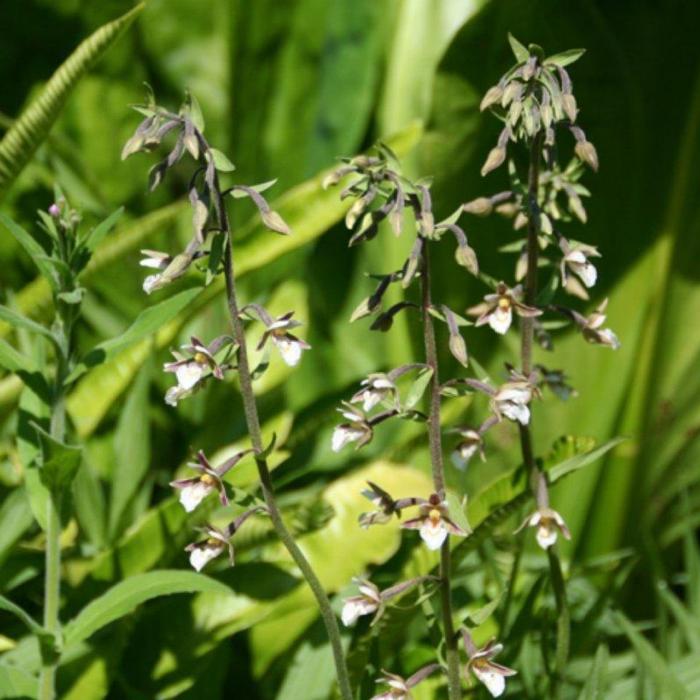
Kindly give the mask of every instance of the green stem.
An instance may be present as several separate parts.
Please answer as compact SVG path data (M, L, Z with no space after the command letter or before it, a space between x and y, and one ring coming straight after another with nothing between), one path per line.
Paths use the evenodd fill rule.
M538 286L537 282L540 222L538 198L540 166L544 134L541 130L532 140L528 176L528 200L527 273L525 285L525 303L533 307L537 301ZM568 658L570 630L570 618L560 560L554 548L550 547L547 551L550 569L550 577L554 592L558 617L557 630L556 671L561 677ZM528 425L519 425L521 449L524 463L530 476L530 484L538 508L548 507L548 491L545 473L536 465L532 441L532 419ZM532 370L532 354L535 320L531 317L522 318L521 356L522 373L528 378ZM553 679L553 693L556 694L556 683L557 679Z
M60 605L61 563L60 536L61 532L60 509L60 494L51 493L47 499L46 522L45 577L44 600L44 629L58 639L60 632L59 609ZM63 385L65 374L65 362L63 357L58 357L57 364L50 429L51 436L57 440L63 441L65 437L65 407ZM44 655L39 682L39 700L52 700L56 697L55 688L56 672L58 664L58 657L47 650L41 650Z
M222 232L225 236L224 269L228 305L234 339L238 346L238 373L246 423L254 452L263 495L274 529L311 589L316 599L329 637L334 659L339 689L343 700L352 700L353 697L338 624L329 599L320 581L283 521L276 499L268 463L263 454L262 436L249 363L245 336L236 289L230 224L217 179L214 203Z
M428 246L428 242L424 240L422 254L421 287L422 301L421 305L425 356L425 361L432 371L430 387L430 406L428 422L429 442L434 489L441 497L445 496L445 486L441 434L441 404L438 361L433 320L430 311L432 305L431 294L430 264ZM451 592L451 556L449 538L441 546L440 557L440 590L442 615L446 652L448 683L448 692L450 700L462 700L458 642L454 627Z

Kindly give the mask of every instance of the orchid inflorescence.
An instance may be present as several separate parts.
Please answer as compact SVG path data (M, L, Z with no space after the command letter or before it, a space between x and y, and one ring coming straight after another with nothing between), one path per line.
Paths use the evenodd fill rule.
M408 229L416 233L410 254L399 269L371 275L379 284L352 314L351 321L374 315L371 330L388 331L398 313L422 310L427 362L368 375L352 398L339 409L345 420L333 432L332 447L336 452L352 442L358 450L370 442L379 423L405 419L428 422L435 493L397 499L373 482L364 494L375 507L359 517L363 529L401 519L404 509L418 508L418 515L400 522L403 529L416 529L429 550L443 550L437 588L442 588L443 617L450 698L461 697L454 672L457 653L453 638L448 575L442 574L445 557L449 558L448 535L468 537L469 531L459 507L446 494L440 440L440 396L485 395L489 413L478 426L459 426L447 432L460 436L451 456L456 467L464 470L475 454L486 460L488 430L505 420L516 424L521 435L526 467L532 470L536 508L520 526L535 528L537 542L545 551L553 548L559 535L571 538L563 517L550 507L547 476L535 463L529 434L533 402L546 388L563 400L576 395L563 371L532 363L533 338L546 350L552 350L552 330L563 326L561 320L549 321L550 315L566 318L591 343L616 348L620 345L613 331L604 327L606 299L588 316L553 299L558 289L586 301L599 276L593 260L601 257L597 248L564 236L563 225L575 219L585 224L588 216L582 200L590 194L580 182L585 166L598 170L597 152L577 122L578 110L567 66L583 54L578 49L546 58L540 46L525 47L510 36L517 62L486 95L480 105L503 121L503 129L482 170L483 176L507 162L508 143L528 143L531 157L527 181L520 178L514 160L508 161L510 189L471 200L445 219L436 222L428 180L411 181L401 173L396 155L382 143L370 154L348 159L324 181L326 185L345 184L340 197L354 199L344 221L351 232L350 247L374 239L385 220L397 237ZM444 322L449 338L447 349L464 368L469 358L461 328L473 324L445 305L433 303L430 292L428 247L450 233L456 241L455 261L489 287L481 302L465 309L476 327L488 325L498 335L506 335L519 319L523 344L520 368L507 363L505 379L499 384L485 377L459 377L439 382L431 319ZM512 218L515 231L526 228L528 237L504 248L518 254L513 285L483 274L463 228L458 223L462 214L486 216L494 212ZM460 631L468 659L466 668L496 697L505 692L505 679L516 672L491 660L503 647L493 642L477 649L467 629ZM346 599L342 617L347 624L383 608L384 595L370 580L359 580L360 595ZM390 688L373 698L411 698L411 688L441 666L433 663L407 679L387 672L378 681ZM420 283L420 304L409 296L383 309L383 298L392 284L408 290L416 280ZM558 133L563 129L573 135L575 156L562 168L558 162ZM432 385L429 413L414 409L428 385ZM420 372L408 392L404 391L397 379L411 370ZM537 267L552 274L541 295L537 288Z
M223 189L219 181L220 175L233 172L234 166L224 154L209 145L204 136L204 121L196 99L190 94L177 114L157 105L150 91L147 103L134 106L145 117L121 152L123 159L139 151L150 151L160 146L167 137L175 141L167 156L150 170L150 190L158 187L168 171L189 153L196 166L189 184L189 200L192 207L192 239L179 254L143 249L140 265L157 271L144 279L143 288L148 294L165 287L183 276L201 261L206 261L205 284L223 270L225 223L224 198L229 195L235 198L248 197L258 209L266 227L285 236L292 232L279 214L272 209L262 194L275 181L252 186L236 184ZM166 391L165 402L173 407L202 389L210 379L224 381L228 372L238 372L240 346L233 335L225 334L206 342L195 336L172 353L174 360L164 364L163 370L175 376L176 384ZM171 486L179 492L179 500L187 512L193 512L210 494L217 493L222 507L231 505L225 480L226 474L254 450L246 449L237 452L217 466L213 466L203 451L199 450L189 468L197 472L196 476L172 481ZM261 350L271 341L289 367L297 365L309 344L292 333L301 323L294 319L291 311L275 319L261 304L251 303L239 310L240 320L260 322L263 328L257 348ZM198 570L227 550L233 565L233 536L251 515L267 513L267 507L255 497L247 497L249 507L222 528L208 524L201 528L206 537L187 546L191 565Z

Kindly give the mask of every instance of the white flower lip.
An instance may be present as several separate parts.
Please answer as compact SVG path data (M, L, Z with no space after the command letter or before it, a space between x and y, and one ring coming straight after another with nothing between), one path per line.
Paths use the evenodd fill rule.
M273 341L277 348L283 360L288 366L293 367L299 363L302 353L302 346L300 342L292 339L287 336L277 337L273 336Z
M378 603L364 596L354 596L345 600L341 614L342 623L346 626L350 626L354 624L360 616L371 614L375 612L378 608Z
M195 510L199 504L203 501L206 496L214 490L214 485L205 483L198 480L190 485L184 486L180 491L179 500L187 512L191 512Z
M182 364L176 368L175 372L178 383L181 388L187 390L193 388L201 379L205 370L204 366L195 361L191 361Z
M449 534L441 518L437 523L433 523L428 517L420 529L420 534L428 549L433 550L441 549L440 548Z
M509 307L505 309L497 307L489 316L488 322L490 327L496 332L502 335L506 333L510 327L512 322L512 309Z
M477 678L482 682L493 697L500 697L505 690L505 685L506 685L504 676L500 674L487 665L481 667L475 664L473 667L473 671Z
M344 448L347 444L359 440L364 435L364 431L360 429L345 425L335 427L332 438L332 448L333 452L338 452Z
M205 543L205 544L196 546L192 548L189 559L191 566L198 572L202 570L206 564L218 556L224 551L225 547L224 543L216 545Z

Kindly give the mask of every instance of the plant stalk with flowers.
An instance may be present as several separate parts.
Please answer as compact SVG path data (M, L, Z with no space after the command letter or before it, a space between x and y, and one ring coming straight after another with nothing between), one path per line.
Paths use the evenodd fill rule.
M517 62L483 98L480 109L492 111L504 124L496 146L490 152L482 169L483 176L505 163L508 142L526 145L528 157L527 178L521 181L514 159L507 164L512 188L491 197L480 197L464 205L464 211L484 217L494 211L514 218L514 229L526 228L526 238L517 244L516 282L525 281L510 290L502 281L495 285L495 294L486 295L484 303L469 310L479 325L486 322L499 334L507 333L515 311L520 317L520 369L507 365L510 381L498 390L471 380L472 386L490 396L493 410L518 423L522 460L527 471L536 510L526 518L520 528L535 527L537 543L547 551L551 580L558 613L556 671L551 683L555 686L569 656L569 617L563 573L556 543L560 534L568 540L571 536L562 516L550 507L548 478L536 459L533 442L531 402L546 386L563 399L573 394L562 372L533 364L534 342L551 351L553 343L543 314L556 313L573 321L587 341L615 348L620 344L611 329L603 329L605 300L589 319L569 307L552 302L558 288L585 300L597 280L597 271L590 259L601 256L594 247L565 238L560 225L577 218L583 224L588 218L581 198L590 194L579 182L585 164L595 171L598 167L597 152L577 123L578 111L571 79L566 67L581 57L583 50L572 50L546 58L539 45L522 46L513 36L508 37ZM575 157L565 168L559 167L559 132L568 131L575 140ZM550 273L545 285L539 285L539 270ZM548 253L559 250L560 258Z
M461 698L460 661L452 600L450 535L465 537L469 531L458 522L466 520L456 504L448 505L441 432L441 388L434 316L444 322L448 331L450 352L464 366L467 362L467 349L459 329L465 321L444 304L435 304L432 300L430 250L445 234L453 235L457 243L456 261L475 275L478 271L476 256L463 231L456 223L460 212L435 224L429 187L426 182L411 182L400 173L395 155L381 143L375 155L351 158L328 178L326 185L335 184L348 174L357 176L343 191L342 198L352 196L355 200L346 217L346 223L352 231L350 246L377 236L379 224L386 219L397 236L405 230L404 213L410 212L415 239L409 256L400 270L381 275L378 289L352 314L354 319L379 311L381 300L390 284L400 282L405 290L415 282L419 284L418 301L403 301L378 314L371 329L387 331L399 312L419 309L423 332L423 362L402 366L384 374L373 374L363 381L360 390L339 410L348 421L335 428L332 445L336 452L353 441L358 448L371 441L376 425L390 419L424 420L427 424L433 488L433 494L395 499L378 485L370 483L366 495L377 508L361 516L360 525L366 527L387 522L407 508L419 507L418 515L402 521L403 529L416 529L429 549L441 551L438 581L449 696L453 700ZM369 581L360 583L362 606L357 598L348 599L348 620L375 610L379 604L379 592ZM393 690L374 697L408 697L409 688L427 675L418 671L408 682L388 673L382 681L389 684ZM403 399L396 383L401 376L416 372L418 376L407 396ZM427 388L427 413L421 413L413 408ZM414 586L415 580L397 584L404 591ZM371 416L368 412L378 406L385 409ZM431 665L431 672L441 666Z
M535 457L532 435L532 404L546 386L562 399L575 394L562 372L534 363L533 343L552 349L550 313L572 320L587 341L615 348L620 344L612 330L603 328L605 301L588 317L553 300L558 287L585 300L598 277L591 259L600 255L594 247L567 239L559 229L573 217L585 223L587 215L581 199L589 193L579 182L584 164L597 170L597 152L576 122L578 110L566 66L578 59L583 51L570 51L547 58L537 45L527 49L510 36L517 63L485 97L481 106L494 112L506 123L482 170L483 176L506 162L508 142L527 144L529 157L526 181L520 179L514 160L508 163L512 189L468 202L442 222L435 223L428 183L412 182L400 174L394 154L380 143L374 155L349 159L329 177L326 184L333 185L354 174L340 196L355 199L346 216L351 246L376 237L380 223L386 220L397 236L403 231L406 211L412 214L416 238L410 254L401 269L377 276L380 282L374 293L360 304L350 320L376 313L371 329L387 331L398 313L419 309L423 331L424 362L369 376L354 397L339 410L348 421L334 429L333 450L355 442L357 448L371 442L376 425L390 419L424 420L427 424L434 493L426 497L395 499L375 483L365 494L377 508L360 518L361 527L385 523L405 509L418 506L420 515L401 522L404 529L418 529L427 547L440 550L438 573L444 656L449 698L462 698L458 642L461 635L468 661L465 669L483 683L494 697L505 693L505 679L516 671L490 661L503 647L493 641L479 650L465 625L456 629L451 587L451 551L447 535L468 536L468 526L457 504L447 493L440 424L441 396L475 392L488 396L490 413L478 427L462 426L454 430L461 438L453 454L454 465L463 470L474 455L486 456L486 433L504 419L518 425L521 452L536 508L521 525L535 528L537 543L547 551L551 580L558 613L556 671L550 682L555 690L568 656L569 619L562 567L555 545L558 536L571 537L563 517L550 506L548 478ZM448 307L432 301L430 249L448 231L457 240L456 261L491 288L481 303L466 310L478 326L489 325L498 335L506 335L517 316L520 320L520 366L506 364L507 380L496 387L482 379L461 377L440 381L434 318L446 323L451 354L464 367L468 362L467 349L459 327L468 323ZM514 218L515 229L526 227L527 237L517 244L516 282L512 287L483 273L458 221L463 212L483 216L495 211ZM360 581L361 596L347 599L348 621L377 610L381 594L371 581ZM418 300L407 298L382 311L381 299L390 285L399 281L406 290L417 279L420 285ZM576 158L563 169L557 163L557 131L565 128L574 137ZM383 680L397 697L408 697L412 683L387 673ZM421 374L404 401L395 379L419 367ZM428 389L427 413L415 411L416 396ZM546 286L538 285L538 268L552 269ZM552 260L545 252L556 248L562 257ZM568 201L568 212L561 206L562 195ZM377 405L384 410L369 416ZM515 584L516 564L510 586Z
M262 499L250 498L250 507L223 528L205 525L203 538L188 545L191 565L198 570L223 553L228 553L230 564L234 563L233 537L248 518L263 512L270 518L276 533L314 594L326 628L333 653L339 690L342 700L353 700L337 621L324 588L284 521L276 498L268 460L275 444L264 445L253 384L254 371L250 363L244 320L257 319L265 328L257 349L272 343L288 365L295 366L309 345L290 331L302 324L292 318L293 311L274 319L260 304L241 305L238 296L234 266L233 234L227 210L228 197L249 197L257 207L266 226L281 235L289 235L291 231L278 213L271 209L262 192L274 183L251 186L237 184L224 188L220 173L230 173L235 167L223 153L210 146L204 135L204 122L196 100L190 95L177 115L156 105L152 96L147 104L136 107L146 117L123 149L123 157L158 146L167 134L176 134L175 143L168 156L153 167L150 174L151 190L158 186L166 172L188 152L197 164L189 184L189 198L193 208L193 238L184 250L177 255L145 250L142 265L159 270L145 279L144 290L150 293L167 285L186 274L197 260L207 259L207 283L217 274L224 274L231 335L223 335L206 344L196 338L175 353L175 361L164 366L165 371L174 373L177 383L166 395L166 402L173 405L202 387L209 378L223 380L227 371L235 371L238 378L251 448L235 455L218 467L212 466L201 450L191 466L200 476L172 482L185 509L190 512L211 493L217 492L223 505L229 502L223 477L248 453L252 453L258 469Z

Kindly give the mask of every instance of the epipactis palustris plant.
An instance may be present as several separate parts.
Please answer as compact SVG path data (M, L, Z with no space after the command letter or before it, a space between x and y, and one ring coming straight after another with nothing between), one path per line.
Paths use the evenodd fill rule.
M223 186L222 179L235 169L228 157L210 145L204 135L204 121L196 100L190 95L177 114L157 105L151 93L148 103L135 107L145 117L124 147L123 158L137 152L154 150L167 140L171 143L168 155L150 169L150 190L156 189L169 170L188 156L195 162L187 191L192 208L192 238L181 252L142 251L141 265L156 271L144 278L143 289L149 294L166 287L193 269L201 268L207 285L218 274L224 275L231 330L207 341L195 337L173 352L174 361L164 364L164 371L173 374L176 382L166 393L165 402L172 406L203 389L210 380L225 381L227 373L235 373L238 378L251 448L234 454L221 464L214 466L200 449L190 466L195 475L171 482L185 511L192 512L207 498L217 495L223 508L245 507L237 516L231 514L225 526L207 524L201 529L203 535L187 546L190 563L198 571L225 553L233 566L235 535L253 515L264 514L270 518L277 534L315 595L332 647L339 690L343 700L353 700L338 623L325 590L283 519L277 504L268 462L274 443L264 447L253 384L256 373L250 365L244 322L252 321L262 325L257 349L274 346L285 363L294 368L310 345L291 331L302 325L290 311L276 318L258 303L240 305L234 272L233 234L226 205L234 198L247 197L256 205L266 227L281 235L290 235L291 231L280 215L271 208L263 194L274 182L251 186L233 183ZM253 455L258 469L262 499L253 493L242 497L237 504L231 503L225 477L249 453Z
M33 621L28 613L6 600L3 608L14 611L31 624L32 631L36 636L41 657L41 668L36 696L42 700L52 700L56 695L56 675L62 656L63 634L61 619L61 531L76 513L71 488L82 461L82 446L66 442L74 439L66 413L66 396L75 381L93 366L78 359L75 338L76 328L81 318L85 289L80 282L97 246L113 228L122 213L121 208L92 229L87 230L78 211L74 209L57 187L53 201L46 211L39 211L39 235L30 234L4 215L0 215L3 224L34 261L51 291L54 318L44 326L14 310L0 304L0 320L36 338L34 356L26 357L4 341L0 342L5 367L11 369L30 389L36 400L35 406L25 408L29 434L23 439L34 445L25 466L25 485L35 516L45 534L45 580L43 606L43 624ZM40 351L43 359L37 362Z
M339 409L345 420L333 432L332 447L337 452L352 443L357 449L370 442L378 425L389 420L424 420L427 424L434 492L396 499L378 484L370 483L364 494L375 507L360 517L360 526L366 528L402 518L404 510L418 508L401 522L403 529L416 529L428 549L440 550L439 583L445 665L436 664L446 672L450 700L462 697L461 676L477 678L495 698L505 693L506 679L516 672L491 660L503 647L494 641L479 649L466 628L456 631L452 600L450 535L459 539L470 535L459 504L447 498L440 415L442 397L472 393L485 395L489 412L480 425L457 426L450 431L460 436L452 451L452 462L462 470L476 454L486 460L488 431L498 423L510 422L518 428L524 465L529 474L536 508L520 526L534 528L538 545L547 551L558 614L568 621L562 571L555 545L559 535L571 538L563 516L550 507L547 477L535 460L531 435L532 405L546 387L563 400L575 394L563 372L533 363L533 345L536 340L546 351L552 348L551 330L565 326L560 317L570 320L588 342L615 348L620 344L613 331L604 327L605 300L588 316L554 299L558 290L586 301L598 278L593 259L601 256L595 247L565 237L562 227L575 219L584 224L588 218L582 199L590 194L579 181L586 166L597 170L598 154L577 122L578 110L567 66L583 55L578 49L546 58L540 46L525 47L510 36L516 63L486 94L480 106L503 121L503 128L481 171L484 176L507 162L510 189L469 201L443 220L434 219L429 181L411 181L402 174L395 155L382 143L372 153L345 160L326 180L325 185L345 184L341 197L354 200L345 217L352 246L371 240L381 232L383 221L396 236L408 233L416 238L401 268L372 275L379 284L354 312L351 320L373 315L372 330L388 331L398 313L417 313L423 326L423 361L366 377L355 395ZM476 327L489 326L497 335L519 332L521 349L518 367L507 363L501 384L470 377L443 378L439 372L434 318L446 324L448 352L465 368L469 357L460 328L470 324L458 312L432 300L430 250L445 237L454 237L456 262L488 287L482 301L466 308ZM499 281L482 272L459 219L465 214L485 216L493 212L512 218L515 230L526 229L526 237L505 248L518 254L513 283ZM346 625L382 609L387 596L368 580L360 579L358 595L346 599L342 618ZM375 698L407 698L416 681L385 672L381 681L390 687ZM565 166L559 164L558 140L562 131L574 138L574 156ZM568 624L558 626L557 673L561 673L568 646ZM530 160L523 178L507 151L525 145ZM382 298L393 283L407 290L404 300L383 309ZM397 384L401 375L417 375L405 396ZM412 579L394 586L400 593L419 584ZM414 408L427 388L427 412ZM460 670L459 636L467 656L466 666ZM538 270L551 272L546 285L538 286Z

